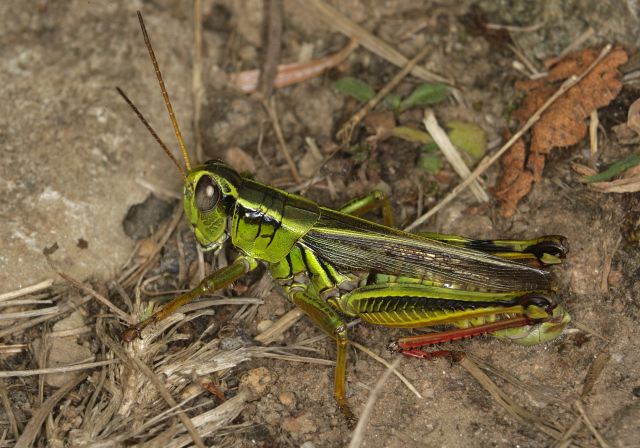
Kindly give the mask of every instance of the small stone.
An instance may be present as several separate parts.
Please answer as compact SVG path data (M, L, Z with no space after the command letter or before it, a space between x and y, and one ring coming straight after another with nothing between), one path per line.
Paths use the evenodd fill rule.
M264 367L259 367L249 371L242 377L241 382L241 387L244 386L248 388L252 392L258 396L264 394L267 388L272 382L272 378L269 370Z
M302 435L317 431L317 427L312 419L311 415L307 412L305 412L296 417L292 417L285 419L282 426L284 430L290 433L298 435Z
M260 321L257 326L257 331L259 334L262 333L271 327L274 323L273 321L266 319L261 321Z
M191 383L182 391L181 396L183 400L192 398L202 391L202 387L194 383Z
M93 354L88 348L78 344L75 337L53 337L49 343L49 354L46 367L59 367L82 362L91 362L94 358ZM50 373L44 377L46 384L52 387L63 387L69 380L69 375L66 373ZM35 351L42 350L42 343L38 339L38 344L34 343L37 346Z
M291 408L295 406L296 402L295 396L292 392L286 391L279 394L278 399L282 405L286 407Z
M122 222L123 229L126 235L135 240L139 240L150 237L155 230L160 226L160 224L170 216L174 207L174 202L162 200L151 193L142 203L131 206Z
M139 245L138 252L138 256L143 258L147 258L151 256L151 255L155 250L157 246L155 242L149 238L141 240Z

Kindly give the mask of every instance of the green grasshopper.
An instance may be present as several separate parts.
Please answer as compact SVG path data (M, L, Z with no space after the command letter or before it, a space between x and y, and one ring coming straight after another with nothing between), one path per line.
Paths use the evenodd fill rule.
M338 210L320 206L307 198L268 186L242 176L222 162L212 161L192 168L142 18L138 12L141 28L184 159L184 170L139 111L122 91L118 91L176 165L184 180L184 212L201 248L206 251L218 251L228 238L240 254L231 264L211 274L192 290L174 299L150 317L125 331L123 339L131 342L149 325L159 322L190 301L229 285L262 263L266 264L272 276L284 289L290 301L302 310L319 328L336 341L335 398L344 415L352 422L354 417L347 403L345 382L349 339L345 319L357 317L368 323L389 327L414 328L433 326L450 326L449 330L402 338L393 347L406 355L426 358L431 354L418 349L422 346L484 334L526 345L548 342L559 336L571 317L552 297L553 287L550 273L543 268L560 262L569 249L563 236L545 236L530 240L479 240L433 233L413 234L392 228L389 200L377 191ZM356 216L377 206L382 208L386 226Z

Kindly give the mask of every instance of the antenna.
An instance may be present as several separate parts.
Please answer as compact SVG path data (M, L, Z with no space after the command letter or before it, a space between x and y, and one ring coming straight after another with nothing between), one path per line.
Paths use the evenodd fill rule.
M158 63L156 58L140 11L137 12L138 17L145 43L152 61L165 103L167 109L174 129L175 134L179 143L185 163L187 171L191 171L191 166L185 145L170 101L169 96L165 87ZM141 117L141 115L134 106L134 111ZM146 120L142 120L148 126L149 130L150 128ZM131 104L125 96L125 99Z
M187 180L186 174L183 168L178 161L158 135L146 119L139 110L122 90L118 87L115 88L123 98L145 126L165 152L177 167L183 178Z

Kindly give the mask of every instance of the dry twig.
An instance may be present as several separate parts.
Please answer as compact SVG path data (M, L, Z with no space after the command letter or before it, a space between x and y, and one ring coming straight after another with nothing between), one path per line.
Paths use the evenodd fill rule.
M270 327L255 337L255 340L265 345L275 341L286 331L294 325L304 314L298 307L292 309L281 317Z
M297 168L287 145L280 125L276 107L275 99L273 96L269 99L263 101L263 105L272 123L279 145L279 147L285 158L290 169L293 178L295 182L300 182L301 178L298 172Z
M30 448L33 444L42 424L58 402L79 384L87 378L87 374L82 374L71 377L68 382L49 397L33 414L20 437L15 444L15 448Z
M192 85L194 108L194 125L196 158L198 162L204 162L204 154L202 140L202 135L200 125L200 121L205 89L204 88L202 79L203 65L203 57L202 53L203 49L202 40L203 33L202 14L202 0L194 0L194 31L193 62Z
M92 296L104 305L109 309L116 315L125 322L131 325L135 323L135 319L117 307L112 302L89 286L75 279L69 275L58 270L58 274L64 279L70 283L75 287Z
M582 74L568 78L558 89L528 120L495 154L485 157L468 177L456 187L444 198L439 203L426 213L419 217L415 221L405 228L406 231L416 228L442 209L448 203L455 198L494 163L527 131L538 121L543 113L562 95L581 80L596 67L611 50L612 46L609 44L603 48L599 55L587 69Z
M35 293L41 291L50 287L54 284L52 279L48 279L43 281L36 284L21 288L17 290L8 292L6 293L0 294L0 302L10 300L26 295Z
M258 83L259 87L258 89L263 99L267 100L271 97L274 85L274 80L277 72L281 54L283 19L283 9L282 0L266 0L263 2L265 20L263 41L264 55Z
M393 371L393 372L419 400L424 398L422 396L411 382L394 367L384 359L377 355L366 347L354 341L350 341L349 343L375 360Z
M438 123L432 110L426 108L423 122L424 126L455 171L463 179L467 178L471 173L464 161L446 133ZM489 196L480 184L478 178L471 183L470 188L477 199L482 202L489 202Z
M581 402L580 401L576 401L575 405L583 420L585 424L589 429L596 439L602 448L608 448L612 445L609 444L595 427L595 426L586 412Z
M349 143L353 131L359 122L405 78L428 53L428 48L425 47L398 72L380 91L359 110L343 125L337 134L337 138L342 141L345 145Z
M364 433L372 412L380 394L391 373L395 371L400 362L400 358L397 358L392 364L388 366L387 370L383 373L370 394L367 402L355 429L350 443L348 448L357 448L361 446L364 437Z
M21 423L17 420L13 411L12 405L10 400L8 394L7 390L3 381L0 381L0 398L2 402L9 425L11 431L14 435L15 439L18 439L23 428Z
M170 407L175 407L177 404L169 392L165 387L164 384L152 370L144 363L140 360L129 355L120 344L115 342L111 337L106 334L103 321L100 319L96 325L97 333L103 343L109 347L116 356L128 364L132 365L146 377L147 377ZM177 415L191 437L195 445L199 447L204 448L205 446L199 435L188 416L183 412L179 412Z
M19 377L23 377L61 373L67 373L81 370L85 370L117 363L118 361L114 359L72 365L47 368L15 371L0 371L0 378Z
M565 428L558 423L536 415L530 412L516 403L499 388L473 361L464 355L458 363L463 367L486 389L495 401L501 405L507 412L517 419L526 423L532 424L542 432L554 438L560 440Z
M300 0L300 4L304 7L310 9L312 14L319 14L319 16L327 25L348 36L357 39L360 44L369 50L399 67L405 66L409 61L408 59L391 46L349 19L337 10L322 0ZM432 73L420 66L415 66L411 72L414 76L427 81L447 83L452 85L453 81L451 79Z

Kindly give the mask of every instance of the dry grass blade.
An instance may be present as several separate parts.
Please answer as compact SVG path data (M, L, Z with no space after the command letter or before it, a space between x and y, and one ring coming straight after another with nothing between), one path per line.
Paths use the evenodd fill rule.
M399 67L405 66L409 61L407 58L387 43L372 34L349 19L334 8L321 0L308 0L299 2L304 7L310 9L312 14L319 13L319 17L329 26L350 37L357 39L360 44L369 50ZM452 80L430 72L422 67L417 66L412 69L411 74L426 81L447 83L448 84L453 84Z
M513 401L468 357L464 356L458 363L463 367L486 389L495 401L501 405L507 412L520 421L534 425L540 431L558 440L559 440L566 429L555 422L536 415L530 412Z
M283 19L283 9L282 0L265 0L263 4L265 23L264 29L263 48L265 48L263 61L258 83L258 90L264 99L268 99L271 97L274 85L274 81L280 60L282 43Z
M193 117L195 140L196 159L199 163L204 161L204 153L202 141L202 134L200 124L201 114L205 91L202 79L203 64L202 57L203 52L202 37L203 33L202 0L194 0L194 16L193 20L194 24L193 66L192 81L192 87L194 107L194 119Z
M355 429L350 443L348 448L359 448L362 444L365 430L376 402L381 392L391 373L395 371L400 362L400 358L397 358L392 364L388 366L387 370L383 373L370 394L367 402Z
M615 255L622 240L622 236L619 236L613 247L606 250L603 262L602 274L600 284L600 292L604 293L608 292L609 288L609 284L608 280L611 270L613 259Z
M119 361L112 359L110 360L106 360L88 363L67 366L63 366L47 368L15 371L0 371L0 378L21 377L25 377L39 375L61 373L67 373L81 370L85 370L113 364Z
M217 429L230 423L237 417L244 408L249 397L248 391L240 391L237 395L214 408L193 418L192 420L194 424L199 430L200 434L207 436L214 433ZM189 443L189 439L187 435L175 437L170 443L163 445L169 448L181 448ZM154 446L151 442L150 446Z
M578 76L574 76L567 79L557 90L529 119L495 154L483 158L476 168L471 174L436 205L404 229L407 231L412 230L426 221L440 210L463 191L476 179L482 174L506 152L527 131L539 120L543 112L547 110L555 101L592 71L604 58L612 50L612 45L609 44L603 48L599 55L587 69Z
M104 330L104 323L100 319L96 326L98 335L105 345L107 345L116 355L116 356L130 365L132 364L149 379L156 388L164 400L168 403L169 407L175 407L177 404L171 395L164 386L163 382L157 376L147 365L138 359L130 357L121 345L115 342L112 338L108 336ZM183 412L179 412L178 417L188 432L196 446L204 448L205 446L198 433L187 415Z
M424 126L446 158L458 175L463 179L467 178L471 173L464 161L446 133L438 123L432 110L426 109L423 122ZM478 178L471 183L470 188L477 199L482 202L489 202L489 196L479 183Z
M50 287L54 284L52 279L48 279L43 281L36 284L32 285L12 291L6 293L0 294L0 302L14 299L26 295L35 293L41 291Z
M25 311L10 313L0 313L0 321L4 320L8 320L15 321L15 320L39 316L48 316L57 314L59 312L59 308L56 306L52 306L54 307L49 307L40 309Z
M126 271L117 279L117 282L125 288L133 286L137 281L138 276L149 268L155 258L160 252L177 226L182 217L183 211L182 205L177 205L174 210L169 222L155 233L154 239L158 241L152 252L148 256L147 260L134 268Z
M595 426L586 412L581 402L580 401L576 401L575 405L577 409L582 417L586 425L592 433L602 448L608 448L611 446L604 438L595 427Z
M370 112L374 109L376 105L386 97L416 66L428 53L428 48L425 47L412 59L406 63L402 70L395 75L380 91L349 119L341 128L337 134L337 138L343 142L343 144L348 145L353 131L359 122Z
M266 100L263 101L263 105L268 115L274 129L278 141L279 147L285 158L290 169L293 178L296 183L300 182L301 178L298 171L285 140L279 121L276 105L274 96Z
M2 402L9 424L11 431L14 435L15 439L18 439L22 430L22 424L18 422L15 416L8 394L7 390L3 381L0 381L0 398Z
M15 324L6 329L0 331L0 338L6 337L7 335L16 334L21 331L39 324L68 312L72 311L90 300L92 296L88 295L81 298L81 299L74 302L68 299L64 304L59 305L56 313L37 317L21 323L19 324Z
M594 189L603 193L635 193L640 192L640 175L632 177L625 178L607 182L597 182L590 184L590 187Z
M579 430L582 424L582 419L578 417L575 419L573 424L567 429L558 442L555 446L557 448L565 448L569 447L572 443L572 438L575 433Z
M32 446L39 431L42 424L49 415L57 403L79 384L87 378L87 374L82 374L73 377L62 387L50 396L33 414L20 437L15 444L15 448L28 448Z
M596 165L598 154L598 133L599 121L598 112L596 108L590 113L589 128L590 156L590 161L591 167L595 167Z
M608 363L611 357L609 351L605 349L597 355L589 367L584 382L580 397L584 398L589 395L603 371L605 367Z
M582 400L589 395L605 367L610 359L610 354L608 350L604 348L596 357L590 365L585 378L580 396ZM576 417L572 425L564 433L556 446L559 448L567 448L572 442L572 437L580 428L583 422L590 421L583 408L580 400L575 400L573 404L581 415ZM599 433L593 428L592 432L594 436Z
M367 348L356 342L350 341L350 344L371 357L378 362L379 362L388 368L392 368L392 365L382 358L377 355ZM394 367L392 370L393 372L419 400L424 398L422 396L411 382Z
M568 409L571 406L567 403L567 399L560 396L559 390L547 385L543 387L537 387L527 384L507 371L500 369L471 353L466 353L466 356L484 370L493 374L516 387L517 387L539 400L556 404L564 407Z
M304 314L299 308L293 308L281 317L270 327L255 337L254 340L266 345L277 340L281 335L295 324Z
M112 311L121 319L129 324L134 324L136 320L113 304L112 302L89 286L81 282L62 272L58 271L58 274L64 279L70 283L77 288L92 296Z

